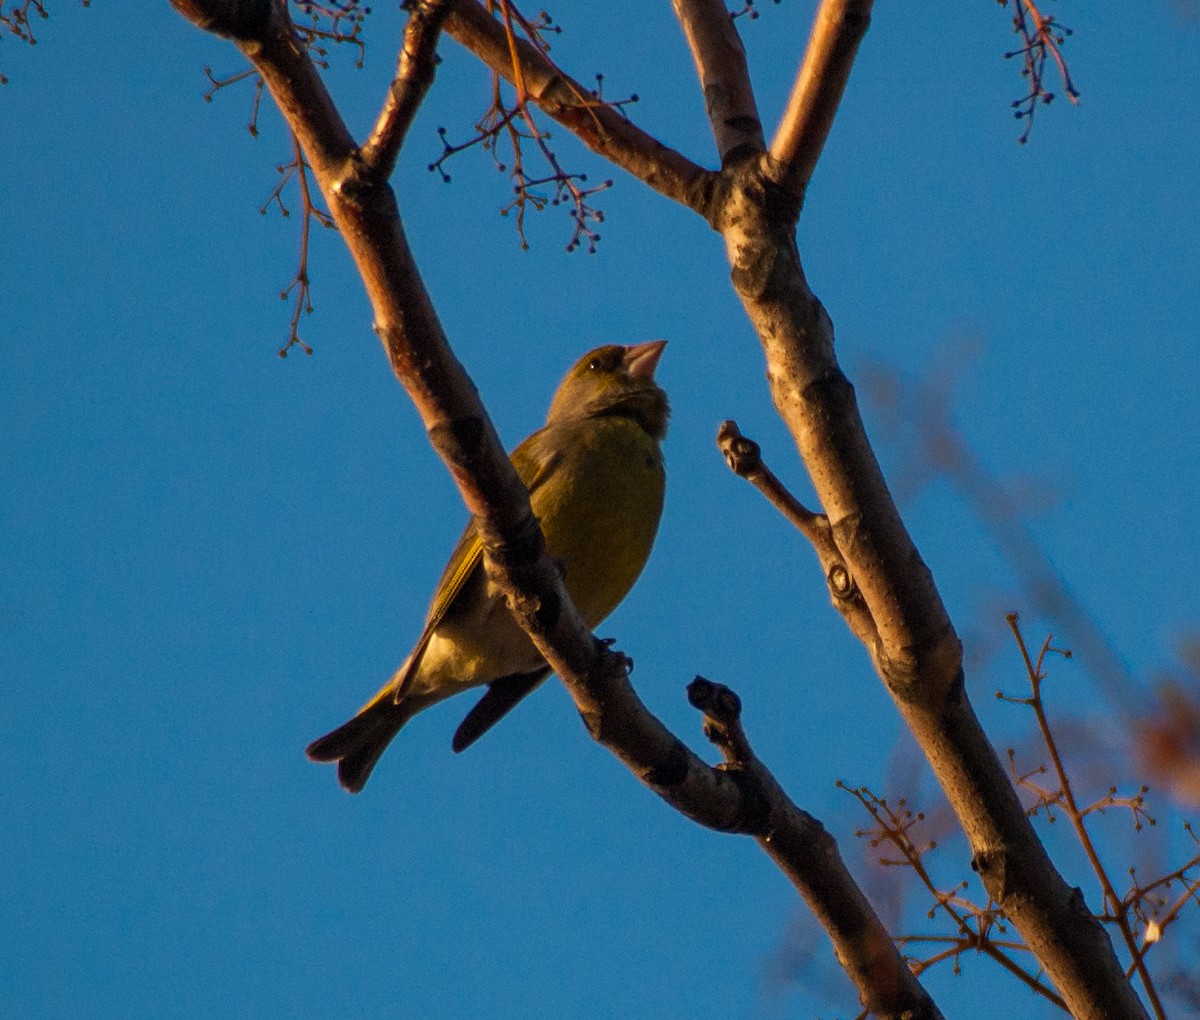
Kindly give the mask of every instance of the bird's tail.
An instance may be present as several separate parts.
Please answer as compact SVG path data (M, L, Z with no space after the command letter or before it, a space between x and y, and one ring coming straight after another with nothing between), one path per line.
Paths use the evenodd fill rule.
M307 758L315 762L329 763L337 762L339 783L350 793L361 792L375 765L391 741L419 707L409 703L406 699L396 702L393 689L389 686L382 691L357 714L341 726L310 744L306 749Z

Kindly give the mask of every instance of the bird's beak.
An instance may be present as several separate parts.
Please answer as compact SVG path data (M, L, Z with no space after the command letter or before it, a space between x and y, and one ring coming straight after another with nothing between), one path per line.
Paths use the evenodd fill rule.
M652 378L665 348L667 344L667 340L656 340L636 345L632 345L625 348L624 361L625 367L630 376L637 378Z

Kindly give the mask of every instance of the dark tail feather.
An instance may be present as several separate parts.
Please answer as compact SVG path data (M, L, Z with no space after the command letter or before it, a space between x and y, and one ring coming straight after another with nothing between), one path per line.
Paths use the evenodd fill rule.
M349 792L358 793L363 789L372 770L388 745L414 712L406 703L396 704L389 696L372 702L357 715L338 728L307 746L306 753L310 760L324 763L337 762L339 783Z
M463 751L493 726L539 685L550 674L550 668L546 666L525 674L516 674L504 677L490 683L486 692L470 711L458 728L452 740L452 750L457 753Z

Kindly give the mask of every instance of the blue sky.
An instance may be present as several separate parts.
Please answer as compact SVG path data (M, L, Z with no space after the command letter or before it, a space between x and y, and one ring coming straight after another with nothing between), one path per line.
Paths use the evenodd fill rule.
M160 4L143 10L55 3L34 47L0 45L0 126L6 171L0 198L0 424L0 711L9 776L0 795L0 1014L24 1017L853 1016L855 1002L818 937L813 965L777 976L804 914L791 889L750 841L704 832L668 810L586 737L564 692L551 683L466 755L451 755L448 740L467 706L454 701L421 715L388 752L363 796L351 798L301 750L369 696L407 653L464 512L375 340L363 291L336 234L320 231L311 264L317 312L302 324L315 355L275 357L286 334L298 220L257 214L289 149L273 111L250 139L248 89L202 101L204 64L231 74L241 58ZM1200 281L1200 31L1160 1L1130 20L1072 1L1053 8L1076 31L1067 51L1083 103L1046 107L1024 148L1007 104L1021 92L1003 9L981 0L923 8L881 3L811 190L799 234L807 275L832 315L848 372L880 359L916 376L938 369L964 334L983 340L956 393L960 427L993 473L1037 478L1055 497L1033 528L1138 675L1152 677L1196 618ZM767 397L761 352L730 289L719 238L698 220L559 140L566 161L615 180L598 255L563 254L570 226L561 209L534 218L526 253L500 209L508 186L478 151L456 157L449 186L424 168L439 152L438 125L461 138L487 103L487 77L448 40L438 82L412 132L395 181L408 232L449 335L510 445L540 424L555 383L578 354L601 342L670 338L659 376L672 396L668 507L644 580L601 631L634 657L641 696L696 749L704 743L682 688L698 672L740 691L751 740L800 804L825 819L859 872L867 874L852 830L865 825L834 780L885 787L899 731L891 703L828 602L810 551L722 462L712 441L719 421L733 416L804 499L810 491ZM634 119L702 163L713 153L688 56L667 4L619 10L563 5L554 56L583 80L602 69L610 93L639 92ZM1027 733L1029 720L990 696L1022 684L998 611L1023 606L1008 568L949 486L935 483L906 502L907 521L961 630L981 632L1003 648L967 681L999 743ZM789 0L743 28L764 120L774 125L807 33L811 6ZM354 131L364 134L391 73L398 18L382 8L370 18L366 69L336 57L330 81ZM959 978L936 972L928 983L949 1014L1016 986L974 959ZM1064 665L1051 682L1060 710L1077 716L1098 702L1079 665ZM962 845L947 850L947 874L968 874ZM1069 852L1062 863L1073 883L1088 881ZM1055 624L1026 615L1034 640Z

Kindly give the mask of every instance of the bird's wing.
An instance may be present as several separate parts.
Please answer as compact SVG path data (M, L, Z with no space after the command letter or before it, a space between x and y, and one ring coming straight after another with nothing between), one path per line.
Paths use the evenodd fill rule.
M550 666L545 666L531 672L503 677L489 684L485 693L467 715L454 734L451 747L455 753L463 751L491 728L529 694L541 684L550 673Z
M425 626L410 656L403 674L394 685L394 698L398 702L420 662L430 639L452 605L474 574L483 569L483 547L475 523L472 519L464 530L435 589L437 593L428 611ZM511 458L531 497L552 473L560 458L559 453L547 449L543 428L529 437L512 453ZM517 698L496 717L495 722L517 702ZM492 722L478 732L484 732Z

